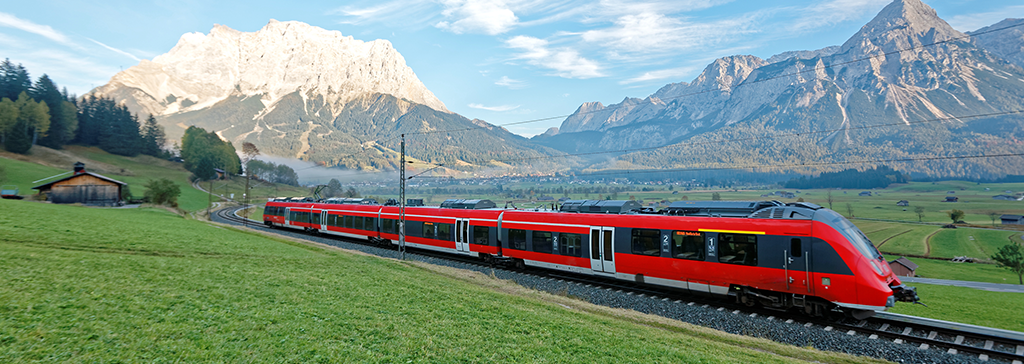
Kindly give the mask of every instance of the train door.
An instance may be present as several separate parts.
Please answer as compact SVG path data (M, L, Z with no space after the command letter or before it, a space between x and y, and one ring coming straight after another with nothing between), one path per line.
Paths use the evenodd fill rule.
M469 219L457 218L456 221L456 229L455 234L456 248L458 252L463 252L467 253L470 252L470 242L471 242L469 234Z
M797 294L812 294L810 271L810 251L811 249L810 238L804 237L791 237L783 252L784 258L784 271L787 291Z
M593 272L615 273L614 253L613 246L614 227L591 227L590 242L590 254Z

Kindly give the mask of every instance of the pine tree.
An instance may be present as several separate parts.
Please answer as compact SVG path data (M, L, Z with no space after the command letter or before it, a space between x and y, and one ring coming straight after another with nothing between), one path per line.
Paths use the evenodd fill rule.
M114 106L112 100L110 102L112 109L109 118L109 126L101 128L99 135L99 147L109 153L127 156L134 156L138 154L142 141L137 116L130 113L125 106Z
M49 108L50 122L50 126L48 134L39 140L38 144L56 149L60 149L74 137L74 128L77 124L77 120L72 121L67 118L68 113L64 110L66 101L65 97L58 88L48 76L45 74L39 78L30 91L30 96L38 102L44 102Z
M21 93L29 91L32 84L28 72L21 64L15 65L8 59L0 63L0 98L8 98L15 101Z
M164 146L166 142L165 134L162 126L158 125L154 116L150 114L145 123L142 130L142 149L141 153L144 154L158 157L162 155Z

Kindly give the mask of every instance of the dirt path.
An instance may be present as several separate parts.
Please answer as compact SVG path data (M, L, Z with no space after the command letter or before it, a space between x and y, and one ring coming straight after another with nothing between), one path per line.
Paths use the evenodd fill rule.
M925 238L926 250L925 254L923 255L926 257L930 257L930 239L939 232L943 230L942 229L938 229L930 234Z
M876 248L881 248L881 246L885 244L885 243L898 236L912 231L912 229L908 230L906 230L904 231L891 236L883 240Z

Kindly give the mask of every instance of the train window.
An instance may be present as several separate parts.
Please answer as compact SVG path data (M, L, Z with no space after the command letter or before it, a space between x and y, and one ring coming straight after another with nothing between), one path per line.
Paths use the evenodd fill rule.
M343 227L345 228L349 228L349 229L353 228L353 216L344 216L342 217L343 223Z
M547 253L549 254L553 252L552 232L546 232L534 231L532 234L533 252Z
M696 260L704 260L705 254L705 233L688 231L674 231L672 235L672 256L676 258Z
M734 264L750 265L757 266L756 235L736 234L727 234L721 233L718 235L719 257L719 262Z
M513 249L526 250L526 230L516 229L509 229L509 247Z
M560 254L562 255L578 257L582 256L582 236L578 234L559 233L559 246Z
M660 235L660 231L655 229L632 229L632 254L655 256L660 256L660 245L659 241Z
M436 238L436 228L433 222L422 222L422 237L426 238L430 238L432 239Z
M317 212L318 213L313 213L311 214L312 218L310 221L312 223L317 224L321 224L321 213Z
M394 225L395 221L394 219L383 219L382 222L382 232L387 233L395 233L395 229Z
M436 224L437 228L437 239L441 240L452 241L452 224L441 223Z
M801 257L802 253L802 247L801 240L797 238L793 238L792 240L791 238L791 244L790 251L792 256L795 257Z
M473 239L470 243L481 245L489 245L489 228L484 226L472 226L473 235Z
M362 230L364 229L364 221L363 217L359 216L355 216L354 218L353 216L353 229Z

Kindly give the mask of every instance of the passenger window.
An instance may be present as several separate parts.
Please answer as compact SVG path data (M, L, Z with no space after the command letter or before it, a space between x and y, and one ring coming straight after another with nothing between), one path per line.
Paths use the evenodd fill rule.
M435 226L437 226L437 238L440 240L450 241L452 240L451 236L452 224L443 223L439 223Z
M674 231L672 237L672 256L675 258L695 260L704 260L705 256L705 234L700 232L684 231Z
M364 221L363 217L358 216L354 216L356 217L353 217L353 221L354 225L353 224L353 229L362 230L364 229L363 222Z
M757 266L756 238L756 235L736 234L729 234L719 233L719 262L725 263Z
M791 244L790 251L792 256L795 257L801 257L802 253L801 239L794 238L792 239L791 240Z
M353 227L353 216L344 216L343 220L344 222L344 227L347 228L352 229Z
M562 233L558 235L560 240L559 244L560 254L568 256L581 257L582 255L582 236L579 234L574 234Z
M317 212L319 213L312 213L312 218L310 222L319 225L321 222L321 213Z
M489 228L482 226L472 226L473 234L473 239L472 243L480 245L489 245Z
M660 246L659 242L660 234L660 230L650 229L632 229L632 253L634 254L652 256L660 256Z
M376 218L370 217L365 217L364 220L364 224L365 230L376 231L376 226L375 222Z
M436 238L436 228L433 222L422 222L422 237L432 239Z
M553 250L552 233L550 232L544 232L534 231L532 235L533 249L534 252L546 253L550 254Z
M516 229L509 229L509 247L513 249L526 250L526 230Z

